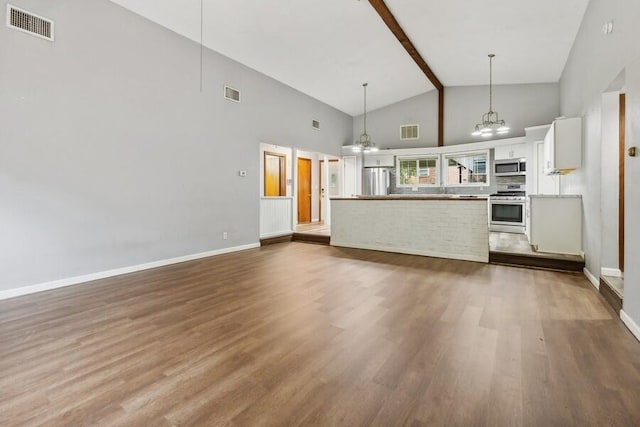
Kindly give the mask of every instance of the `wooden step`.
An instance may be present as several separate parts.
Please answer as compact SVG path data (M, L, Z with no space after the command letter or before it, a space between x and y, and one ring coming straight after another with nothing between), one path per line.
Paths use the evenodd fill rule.
M260 239L260 246L264 246L272 244L288 242L292 241L293 232L285 235L273 237L268 238Z
M293 233L292 238L293 241L298 241L308 243L320 244L325 245L330 245L330 236L326 235L306 233Z
M489 251L489 262L493 264L498 264L525 267L545 269L563 271L582 272L585 266L584 259L577 259L555 258L552 256L538 256L503 252L493 251Z
M605 278L601 277L600 280L599 292L605 299L614 310L619 314L622 307L623 299L612 285L609 284Z

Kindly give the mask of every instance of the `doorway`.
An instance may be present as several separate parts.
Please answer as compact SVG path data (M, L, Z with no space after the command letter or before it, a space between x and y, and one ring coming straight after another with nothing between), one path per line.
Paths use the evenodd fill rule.
M324 160L320 160L319 163L319 199L318 197L319 203L318 202L319 210L319 222L323 222L323 214L322 216L323 208L323 199L325 194L324 175Z
M298 203L297 201L298 211L298 223L307 223L311 222L311 182L312 176L311 159L305 158L298 158L297 163L297 176L298 186L297 195Z
M328 159L328 175L326 179L324 167L325 163L324 159L319 161L319 222L321 222L329 216L327 215L323 215L323 205L328 209L328 204L324 202L327 197L335 197L340 196L340 166L339 159Z
M626 152L625 147L625 127L626 105L626 98L624 93L619 93L619 100L619 157L618 161L619 165L618 174L619 189L618 212L618 262L620 271L624 273L624 226L625 216L624 212L625 204L625 156Z
M278 153L264 151L264 197L281 197L286 196L286 155Z

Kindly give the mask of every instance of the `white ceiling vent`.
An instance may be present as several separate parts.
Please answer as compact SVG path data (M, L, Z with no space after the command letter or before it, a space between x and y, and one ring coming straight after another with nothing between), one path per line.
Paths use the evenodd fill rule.
M419 125L415 124L416 125L404 125L400 127L400 139L403 140L414 140L419 139Z
M312 120L312 127L316 129L320 129L320 122L317 120Z
M241 98L240 91L231 87L225 85L224 88L224 98L235 102L240 102Z
M7 4L7 26L15 29L50 41L54 41L54 23L53 21L37 15L9 4Z

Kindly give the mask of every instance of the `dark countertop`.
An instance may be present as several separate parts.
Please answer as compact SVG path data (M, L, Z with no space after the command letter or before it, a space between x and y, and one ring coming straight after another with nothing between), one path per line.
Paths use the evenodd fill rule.
M370 200L379 201L395 201L399 200L420 201L487 201L489 196L485 195L472 196L468 195L443 195L435 194L433 195L418 195L414 196L408 195L369 196L359 196L356 198L342 198L338 197L330 199L333 200L372 201Z

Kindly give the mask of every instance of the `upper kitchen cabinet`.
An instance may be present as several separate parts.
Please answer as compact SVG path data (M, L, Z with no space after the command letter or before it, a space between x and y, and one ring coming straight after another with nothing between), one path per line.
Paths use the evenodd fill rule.
M497 146L496 145L494 154L495 160L516 159L526 158L527 154L526 145L525 143L519 143L517 144Z
M364 162L364 167L395 167L395 160L393 155L365 155Z
M576 169L581 167L582 151L582 122L581 118L561 118L555 120L551 126L545 137L544 144L544 174L551 175L566 174Z

